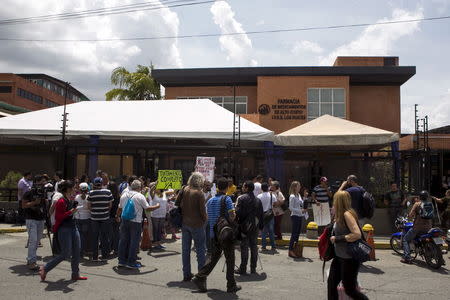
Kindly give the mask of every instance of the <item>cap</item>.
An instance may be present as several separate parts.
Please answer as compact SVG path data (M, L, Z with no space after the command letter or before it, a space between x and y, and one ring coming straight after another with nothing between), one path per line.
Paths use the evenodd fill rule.
M93 182L94 185L101 185L103 182L102 178L100 177L96 177Z
M87 183L83 182L82 184L81 182L79 186L80 190L85 191L89 190L89 185Z
M328 179L325 177L321 177L320 180L320 182L328 182Z

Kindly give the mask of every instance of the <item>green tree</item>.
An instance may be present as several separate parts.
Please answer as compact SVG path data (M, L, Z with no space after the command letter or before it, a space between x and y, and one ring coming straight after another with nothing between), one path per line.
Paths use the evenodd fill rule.
M151 75L151 71L153 70L153 65L147 66L138 65L135 72L130 72L123 67L118 67L113 70L111 76L111 83L117 87L109 91L105 94L107 102L115 99L120 100L152 100L161 99L160 85L156 81Z

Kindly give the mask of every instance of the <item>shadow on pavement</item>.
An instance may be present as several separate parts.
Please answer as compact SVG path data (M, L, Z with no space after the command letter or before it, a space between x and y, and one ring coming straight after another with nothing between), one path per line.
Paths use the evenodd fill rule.
M239 299L238 295L237 294L229 293L226 292L221 290L215 289L208 289L207 294L208 297L215 300L230 299Z
M378 268L372 266L366 265L361 265L359 272L364 273L376 274L377 275L384 274L385 272Z
M170 256L179 255L182 253L175 251L171 251L157 252L151 251L153 252L149 252L148 255L154 258L161 258Z
M112 269L118 274L123 276L136 275L144 275L152 273L157 271L158 269L159 268L155 268L151 270L142 272L141 270L137 269L130 269L122 267L114 266ZM143 267L145 267L144 265Z
M196 290L196 288L192 282L176 281L172 281L167 283L167 287L172 288L179 288L183 289Z
M438 269L434 269L428 266L425 261L420 260L416 259L415 261L414 259L414 265L418 266L419 267L427 269L433 272L441 274L448 275L450 274L448 269L444 267L444 266Z
M67 280L61 279L55 282L51 282L45 281L46 284L47 282L47 288L46 286L45 291L60 291L64 293L69 293L75 290L69 287L69 285L75 282L71 280Z
M12 271L12 274L16 274L19 276L33 276L38 275L38 271L34 271L29 269L25 264L21 264L23 265L16 265L8 268Z
M252 282L263 281L267 279L267 274L264 272L263 272L259 274L252 274L240 276L235 276L235 280L238 282Z
M313 261L313 260L309 258L302 257L300 258L293 258L292 260L295 262L305 262L312 263Z

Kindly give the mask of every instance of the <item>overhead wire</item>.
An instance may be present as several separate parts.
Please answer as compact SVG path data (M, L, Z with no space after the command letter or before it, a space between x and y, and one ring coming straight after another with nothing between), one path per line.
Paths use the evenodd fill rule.
M202 38L226 36L247 35L252 35L274 33L294 32L318 30L336 29L347 28L352 28L372 26L390 25L394 24L409 23L425 21L432 21L450 19L450 16L442 16L438 17L428 17L406 20L386 21L374 23L364 23L354 24L336 25L324 26L308 27L281 29L253 31L248 31L224 33L191 34L189 35L162 36L144 37L106 38L108 39L37 39L15 38L0 37L0 41L31 42L104 42L127 41L155 40L174 39Z
M172 8L205 4L216 2L213 0L165 0L156 1L152 0L152 1L137 3L133 4L102 8L81 11L47 15L32 17L0 20L0 25L18 25L22 24L35 23L73 19L111 15L123 14L128 13L141 11L156 10L166 8Z

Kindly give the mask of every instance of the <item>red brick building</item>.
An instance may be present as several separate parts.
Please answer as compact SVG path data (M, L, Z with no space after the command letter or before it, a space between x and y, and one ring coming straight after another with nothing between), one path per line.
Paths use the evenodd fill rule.
M277 133L281 133L322 115L328 114L400 134L400 86L411 78L416 72L415 66L399 66L398 57L338 57L333 66L325 67L263 67L184 69L158 69L151 72L154 78L165 87L166 99L207 98L228 109L233 110L234 95L236 100L236 110L241 116Z
M64 104L66 85L64 81L45 74L22 74L0 73L0 111L13 114L53 107ZM69 85L67 96L67 103L71 103L90 100L84 94Z

